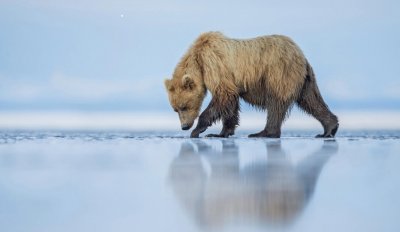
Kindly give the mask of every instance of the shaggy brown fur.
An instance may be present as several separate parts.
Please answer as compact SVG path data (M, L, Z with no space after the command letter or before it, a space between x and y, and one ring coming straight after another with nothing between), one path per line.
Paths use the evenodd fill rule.
M183 130L189 129L198 115L207 90L211 92L213 97L209 105L199 117L198 125L192 132L191 137L197 137L216 121L222 119L223 123L223 129L219 135L212 134L207 136L227 137L234 134L235 128L239 122L239 98L263 110L268 110L267 124L261 132L249 136L252 137L280 137L282 122L295 101L302 109L320 121L324 128L324 133L319 137L333 137L338 129L338 119L328 108L319 92L313 71L299 47L288 37L279 35L265 36L247 40L229 39L217 31L201 34L181 60L174 71L173 78L165 81L171 106L178 112Z

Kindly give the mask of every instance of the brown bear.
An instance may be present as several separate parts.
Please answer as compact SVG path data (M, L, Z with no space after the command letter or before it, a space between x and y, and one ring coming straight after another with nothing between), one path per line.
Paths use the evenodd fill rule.
M200 116L196 128L191 132L191 137L196 138L210 126L218 120L222 120L224 126L219 134L210 134L209 137L227 137L234 134L235 129L239 122L239 98L262 110L267 110L267 122L265 127L261 132L249 135L249 137L266 137L279 138L281 134L281 126L291 107L295 102L303 110L317 119L323 125L324 133L316 137L334 137L339 125L337 117L330 111L319 92L313 70L301 50L290 38L280 35L265 36L244 40L227 38L221 32L209 32L200 35L175 68L172 79L164 81L171 106L179 115L182 129L187 130L191 128L198 115L207 90L211 92L212 96L211 102Z

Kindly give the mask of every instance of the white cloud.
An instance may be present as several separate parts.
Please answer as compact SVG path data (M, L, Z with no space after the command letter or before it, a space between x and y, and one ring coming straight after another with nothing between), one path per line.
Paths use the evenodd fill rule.
M326 95L337 100L363 100L370 99L377 96L372 95L375 94L368 91L362 86L362 82L340 79L332 79L325 82L322 95Z
M87 100L101 100L114 95L123 93L124 94L131 92L133 92L134 85L130 81L110 80L99 80L95 79L81 78L69 76L62 74L56 74L51 77L49 83L48 88L55 91L61 95L69 98Z
M322 80L317 80L319 83L319 87L323 95L334 99L343 101L348 100L358 101L359 100L365 101L372 100L386 99L387 100L400 100L400 83L397 81L391 81L390 79L387 81L381 81L378 79L371 80L367 80L368 75L354 74L347 74L345 75L339 71L333 76L328 76Z
M105 100L112 98L132 99L149 98L153 97L154 93L158 93L162 87L163 83L162 79L151 78L133 79L104 79L86 78L70 76L61 73L57 73L45 81L39 81L28 79L21 79L3 78L0 88L0 100L7 101L11 100L14 102L30 102L51 99L64 99L72 101L93 102Z
M38 97L45 91L43 86L36 84L30 83L20 79L7 78L3 76L0 76L1 83L0 88L0 99L1 101L24 102L28 102L33 100L37 100Z
M390 84L386 90L384 92L385 96L389 98L396 99L400 99L400 82L398 81L394 81L396 82L388 83Z

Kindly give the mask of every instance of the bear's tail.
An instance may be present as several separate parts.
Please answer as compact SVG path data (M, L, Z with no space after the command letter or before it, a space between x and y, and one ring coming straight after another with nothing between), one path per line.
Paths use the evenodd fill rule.
M322 137L332 137L335 135L339 125L338 122L337 116L332 113L327 105L323 99L318 88L314 72L311 66L307 60L306 62L306 68L307 72L304 84L299 97L297 100L297 103L300 108L317 119L323 125L324 129L324 134L320 135Z

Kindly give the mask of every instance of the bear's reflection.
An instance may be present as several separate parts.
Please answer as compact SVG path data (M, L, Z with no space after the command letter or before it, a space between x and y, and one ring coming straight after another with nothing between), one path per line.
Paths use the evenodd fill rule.
M322 168L331 155L337 152L338 146L335 141L325 141L319 150L309 155L295 165L289 160L279 141L270 141L266 143L267 157L266 161L258 161L244 167L240 167L238 146L232 140L222 140L222 151L217 151L203 141L194 141L194 145L188 142L182 143L178 157L171 163L169 176L172 187L177 197L189 215L194 218L201 228L215 228L228 223L255 222L284 226L294 221L307 204L313 193L315 185Z

